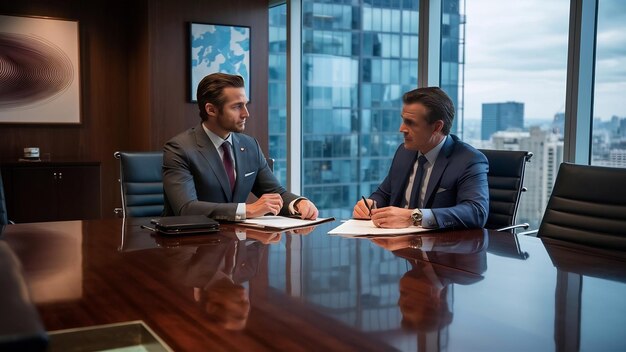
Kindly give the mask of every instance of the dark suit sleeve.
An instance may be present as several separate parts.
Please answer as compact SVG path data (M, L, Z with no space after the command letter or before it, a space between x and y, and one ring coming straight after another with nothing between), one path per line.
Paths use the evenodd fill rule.
M482 153L476 152L471 159L468 160L466 166L461 172L458 178L457 184L456 205L449 207L431 209L435 217L440 228L448 228L452 227L465 228L480 228L484 226L487 220L489 205L489 197L487 173L488 173L488 162L486 158Z
M164 192L172 214L165 215L207 215L215 219L234 220L237 206L237 203L218 203L199 201L198 199L190 162L184 146L177 140L171 140L165 144L164 149L163 180Z
M397 167L400 159L399 154L402 147L402 143L396 151L390 169L382 183L380 184L375 192L371 194L369 198L375 201L378 208L386 207L392 205L391 199L392 193L392 178L399 178Z
M391 173L389 172L381 184L380 184L375 192L371 194L369 198L376 202L376 207L380 208L384 207L389 206L390 202L391 190L391 184L390 177Z

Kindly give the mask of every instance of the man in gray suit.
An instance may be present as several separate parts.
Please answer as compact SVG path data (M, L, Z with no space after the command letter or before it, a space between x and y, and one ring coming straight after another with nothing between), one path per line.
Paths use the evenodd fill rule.
M297 215L303 219L317 219L318 211L314 204L304 197L299 197L285 190L279 183L271 171L256 139L243 134L246 121L249 116L243 77L220 73L215 73L207 76L199 83L197 91L197 100L202 123L176 136L164 145L163 177L165 198L164 215L190 215L205 214L215 219L233 221L262 216L266 214ZM251 192L259 198L254 203L246 204L246 199Z
M398 147L387 176L374 193L365 201L358 201L353 210L353 217L358 218L372 219L375 226L386 228L401 228L413 225L419 225L425 228L478 228L484 226L488 217L489 196L487 175L488 171L488 161L483 154L450 133L454 114L454 107L450 98L439 87L427 87L413 90L404 94L400 130L404 136L404 143ZM375 204L377 209L369 210Z

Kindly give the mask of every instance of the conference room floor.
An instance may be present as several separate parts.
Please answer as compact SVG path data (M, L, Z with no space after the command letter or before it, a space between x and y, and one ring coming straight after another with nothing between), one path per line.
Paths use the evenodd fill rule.
M223 350L277 350L529 351L578 350L626 351L626 256L527 237L478 229L429 232L417 235L388 238L344 238L326 234L341 221L321 224L314 228L275 233L224 225L218 234L164 238L140 227L149 224L149 218L119 219L6 225L0 238L7 243L20 260L31 299L48 331L141 320L175 351Z

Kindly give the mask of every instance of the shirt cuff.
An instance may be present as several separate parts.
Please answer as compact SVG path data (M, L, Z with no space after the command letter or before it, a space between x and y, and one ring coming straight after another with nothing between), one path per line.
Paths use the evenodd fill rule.
M246 220L246 204L244 203L238 203L238 204L235 215L235 221Z
M294 206L297 201L302 200L309 200L305 197L299 197L297 198L291 202L290 201L288 208L290 216L291 215L295 215L300 213L294 209L296 208Z
M431 229L438 228L439 226L435 217L431 209L420 209L422 213L422 221L421 225L423 228L427 228Z

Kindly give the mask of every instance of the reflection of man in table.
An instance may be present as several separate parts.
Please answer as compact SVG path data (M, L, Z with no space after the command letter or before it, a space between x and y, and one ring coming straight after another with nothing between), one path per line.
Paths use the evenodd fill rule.
M218 237L220 241L214 241L208 244L198 246L189 260L182 264L183 273L175 273L181 277L185 285L192 287L194 300L200 304L212 320L229 330L241 330L245 327L250 309L250 303L246 286L248 281L257 274L258 268L266 250L266 245L280 240L280 234L274 233L262 233L253 235L251 231L245 240L241 240L233 233ZM245 238L245 230L238 231L241 238ZM259 240L248 239L253 237Z
M203 240L202 244L192 241L195 237L188 237L189 243L195 243L191 247L181 243L178 248L170 248L170 254L181 259L170 259L169 262L177 263L171 268L174 280L181 283L185 286L193 288L193 298L208 315L210 319L226 329L233 330L240 330L245 328L250 309L250 304L247 287L250 280L256 276L260 264L264 257L267 245L281 242L282 232L268 232L260 230L242 227L224 226L219 233ZM286 235L307 235L316 227L304 227L285 232Z
M425 332L440 330L452 322L453 316L451 309L451 284L471 285L482 280L487 267L486 258L487 241L486 230L466 232L439 233L432 236L417 235L371 239L374 243L392 251L395 255L405 258L411 265L411 269L402 276L399 283L400 296L398 304L403 316L402 325L407 328Z
M202 305L211 318L227 329L234 330L240 330L244 328L249 314L250 304L247 291L243 284L255 276L260 258L260 252L265 248L258 242L240 241L234 239L214 245L199 246L190 261L187 268L186 283L193 287L194 300Z

